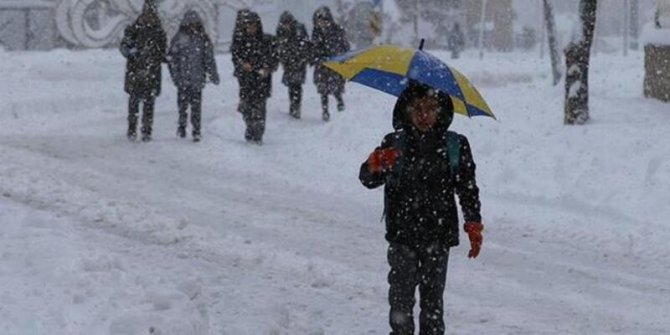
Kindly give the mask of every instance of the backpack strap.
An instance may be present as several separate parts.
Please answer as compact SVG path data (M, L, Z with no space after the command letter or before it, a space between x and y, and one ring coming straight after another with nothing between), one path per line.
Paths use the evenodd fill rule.
M447 131L447 134L445 138L447 143L447 150L449 165L451 172L454 177L459 169L460 161L460 147L459 134L455 132L451 131Z
M445 138L446 142L448 161L450 169L453 176L458 171L460 164L460 142L459 137L461 136L457 133L452 131L447 131ZM394 146L402 152L404 152L406 147L406 141L407 143L406 135L403 131L399 131L397 137L397 142L394 143ZM402 171L402 160L400 160L401 166L397 166L397 171Z
M451 131L447 131L445 138L446 142L449 168L451 173L451 178L455 178L459 168L460 162L460 143L459 139L460 135L458 133ZM399 131L396 138L395 147L403 152L405 151L407 142L406 133L403 131ZM384 194L384 209L380 221L383 221L386 216L388 201L386 194ZM397 174L401 173L404 164L402 158L400 159L399 164L393 172ZM393 182L392 175L388 175L386 182L389 183Z
M394 147L404 154L406 152L407 142L407 135L404 130L399 130L401 131L398 131L396 136L396 140L393 144L393 148ZM405 160L401 157L397 164L396 169L399 172L401 172L403 168Z

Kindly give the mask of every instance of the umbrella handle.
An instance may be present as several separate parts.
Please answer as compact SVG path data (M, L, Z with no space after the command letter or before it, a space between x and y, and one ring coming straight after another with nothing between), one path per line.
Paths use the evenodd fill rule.
M424 45L425 41L425 40L423 37L420 42L419 49L419 50L423 50Z

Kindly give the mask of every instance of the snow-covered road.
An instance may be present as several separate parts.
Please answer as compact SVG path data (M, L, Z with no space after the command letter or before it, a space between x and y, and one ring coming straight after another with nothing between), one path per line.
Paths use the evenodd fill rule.
M320 121L319 100L310 82L307 87L302 120L296 122L286 114L287 95L276 74L263 147L243 142L243 123L236 109L237 87L227 55L217 58L223 84L205 89L203 142L176 139L176 93L168 78L157 104L154 142L132 144L125 139L126 95L122 91L123 61L115 51L57 52L44 53L0 53L0 95L0 334L147 334L151 326L162 334L387 334L386 263L381 190L367 191L357 181L359 164L390 129L393 98L355 84L348 85L346 112L334 114L329 124ZM582 127L562 126L562 88L549 86L549 65L532 54L492 54L484 61L463 59L452 63L478 84L500 120L456 117L453 129L470 137L477 165L486 228L484 251L476 261L467 260L467 245L452 250L446 297L447 333L455 334L664 334L670 331L670 263L670 206L670 144L663 141L670 130L668 106L641 98L642 56L595 56L592 78L592 123Z

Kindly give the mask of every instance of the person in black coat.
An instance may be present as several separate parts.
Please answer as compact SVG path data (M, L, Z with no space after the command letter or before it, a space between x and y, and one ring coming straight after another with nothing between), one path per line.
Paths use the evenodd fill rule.
M453 28L449 31L448 35L447 46L451 53L451 59L458 59L461 51L465 48L465 37L463 32L460 28L459 22L453 24Z
M160 19L152 3L148 1L142 12L133 24L126 28L120 47L120 51L127 61L125 80L125 91L130 95L129 102L128 130L127 137L131 140L137 139L137 123L140 103L143 103L142 126L142 141L151 141L151 138L155 99L161 92L161 64L165 59L166 46L167 42L166 35L161 25Z
M296 20L294 16L286 10L280 17L276 32L279 61L285 71L282 78L282 83L289 88L290 110L289 114L298 120L301 116L302 86L304 84L306 75L306 68L308 64L310 55L310 40L304 25Z
M415 289L419 287L421 312L419 317L420 334L444 334L443 301L449 252L450 248L459 244L458 214L454 194L458 195L465 222L464 228L469 235L471 244L470 257L478 257L482 242L479 191L475 178L475 165L468 141L465 136L447 131L453 117L453 106L450 97L423 85L412 82L399 98L394 109L394 132L386 135L381 144L361 166L359 178L363 185L371 189L384 185L385 205L386 239L389 243L388 256L390 271L388 276L391 334L414 334L413 307L415 303Z
M201 139L201 114L202 92L208 77L211 82L218 85L219 79L214 54L213 45L206 32L200 16L193 9L185 14L178 31L172 40L167 58L171 76L178 89L178 102L179 114L177 135L182 138L186 137L187 116L187 108L191 106L192 139L197 142Z
M315 11L313 18L312 48L313 52L313 64L315 65L314 76L314 82L321 97L323 120L328 121L330 117L328 106L328 95L334 95L337 101L337 105L338 111L343 111L345 107L343 97L345 83L345 79L340 75L321 64L330 57L350 51L350 46L344 29L336 23L328 7L324 6Z
M278 62L274 37L263 33L261 20L258 14L247 9L238 11L231 50L234 67L234 76L238 79L240 102L237 110L242 113L246 126L245 139L250 142L262 145L262 138L265 130L266 110L266 101L271 96L272 80L272 73L278 68Z

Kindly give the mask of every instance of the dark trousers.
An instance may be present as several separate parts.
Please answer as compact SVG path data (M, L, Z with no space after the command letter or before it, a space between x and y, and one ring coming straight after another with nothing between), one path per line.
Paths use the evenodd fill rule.
M192 136L199 136L201 133L201 115L202 91L197 89L184 89L180 88L178 91L178 100L179 116L178 125L180 129L186 129L188 117L187 111L190 106L191 109L191 114Z
M288 86L289 90L290 106L290 114L299 117L300 115L300 108L302 99L303 91L301 84L292 84Z
M256 100L245 100L240 101L239 109L243 116L246 125L245 140L261 143L265 128L266 112L266 99Z
M321 97L322 111L325 115L329 113L329 98L327 94L322 94ZM344 109L344 102L343 97L341 92L338 92L333 94L336 99L337 103L338 110L341 111Z
M147 97L136 95L130 95L129 102L129 112L128 121L129 127L128 132L128 136L135 136L137 132L137 125L140 103L143 103L142 126L141 131L144 136L151 136L154 112L155 97Z
M449 249L437 243L428 247L414 248L392 242L388 250L388 260L390 267L390 271L388 275L390 312L389 318L392 331L390 335L414 335L413 308L415 304L415 295L416 287L419 286L421 312L419 317L420 335L443 335L445 330L443 315L443 296L445 288Z

